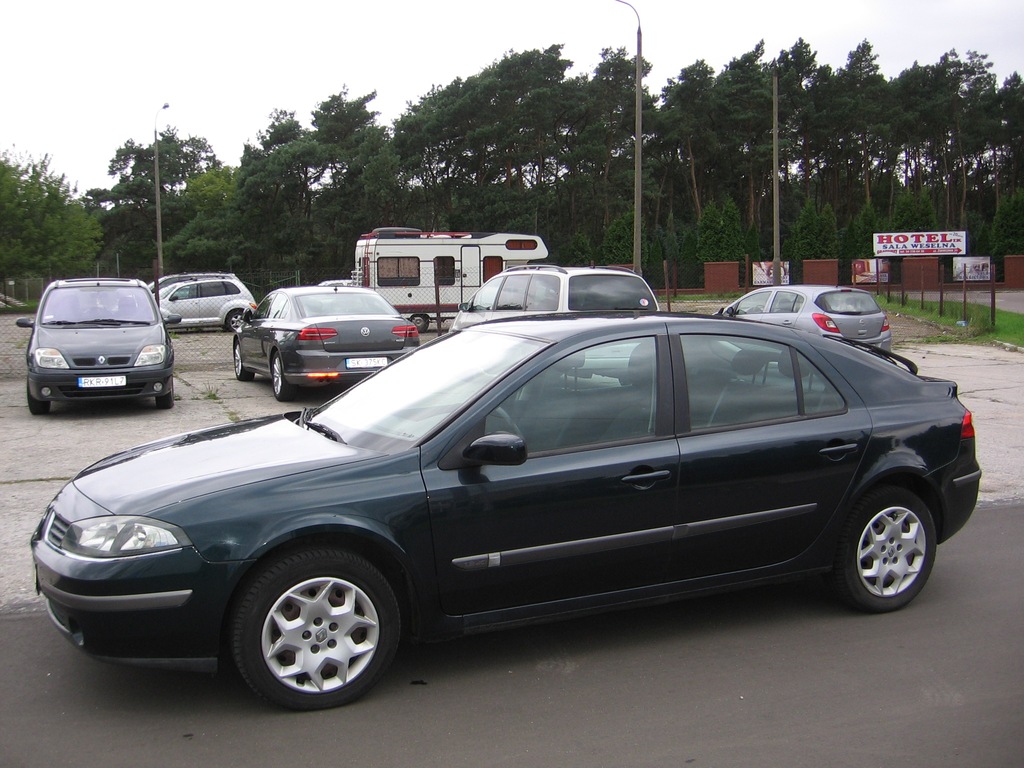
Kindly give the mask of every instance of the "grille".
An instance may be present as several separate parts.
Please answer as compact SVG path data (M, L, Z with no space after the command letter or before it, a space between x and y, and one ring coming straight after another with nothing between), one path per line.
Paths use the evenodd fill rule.
M57 548L61 548L65 537L70 526L70 523L54 513L50 512L50 518L47 523L46 534L46 540L52 545Z
M134 384L130 383L124 387L91 388L81 389L75 386L60 386L58 390L68 399L86 399L98 397L107 397L111 396L124 397L140 394L144 390L145 384L141 383Z
M74 357L73 362L76 367L86 367L90 368L97 367L113 367L130 365L131 356L113 356L105 358L105 361L101 366L98 362L96 357Z

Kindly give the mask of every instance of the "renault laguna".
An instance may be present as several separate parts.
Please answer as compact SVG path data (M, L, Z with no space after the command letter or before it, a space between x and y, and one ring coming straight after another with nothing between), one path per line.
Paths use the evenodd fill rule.
M255 692L283 707L306 710L343 705L366 693L385 673L401 640L426 641L817 574L852 608L877 614L905 607L926 587L938 547L966 524L976 504L980 480L971 413L958 401L956 383L922 377L912 362L869 345L772 326L715 318L626 313L487 322L442 337L399 359L322 406L164 438L108 457L78 473L51 502L31 540L38 583L56 627L84 652L109 660L208 670L232 661Z

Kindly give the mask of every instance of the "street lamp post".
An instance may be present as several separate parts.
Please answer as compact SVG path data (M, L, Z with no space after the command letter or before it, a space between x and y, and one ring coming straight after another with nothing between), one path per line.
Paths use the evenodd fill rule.
M154 119L154 174L155 196L156 242L156 251L157 255L154 279L154 289L156 301L159 307L160 299L159 280L163 273L162 221L161 204L161 188L159 168L159 156L157 122L160 112L169 108L169 103L165 103L155 114Z
M634 161L634 211L633 234L633 269L638 274L642 274L641 255L641 210L642 188L642 36L639 14L633 6L625 0L615 0L631 8L637 18L637 47L635 71L635 138Z

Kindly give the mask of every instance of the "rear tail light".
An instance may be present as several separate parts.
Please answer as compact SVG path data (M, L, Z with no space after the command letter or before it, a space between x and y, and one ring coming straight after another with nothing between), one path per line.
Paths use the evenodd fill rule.
M315 326L311 326L302 329L298 334L297 339L300 341L324 341L333 338L337 336L337 331L332 328L323 328Z
M890 331L890 325L888 321L887 315L883 312L883 321L881 331Z
M396 326L392 329L392 333L399 338L410 339L419 338L419 333L417 327L412 324L407 325L402 325Z
M827 315L819 313L813 313L812 317L814 321L822 330L833 333L840 333L840 330L833 320Z
M972 415L970 411L966 411L963 417L961 427L961 439L970 439L975 438L975 430Z

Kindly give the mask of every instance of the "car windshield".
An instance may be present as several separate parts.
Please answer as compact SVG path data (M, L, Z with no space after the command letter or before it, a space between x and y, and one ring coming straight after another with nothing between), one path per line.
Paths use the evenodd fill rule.
M820 295L815 303L825 311L837 314L862 315L875 314L881 311L871 294L857 291L835 291Z
M322 293L298 296L296 300L302 317L310 317L344 315L398 315L397 311L382 297L375 293L355 293L326 291Z
M93 285L54 289L47 297L41 313L41 323L54 325L99 322L132 323L154 323L156 319L147 291L140 286L99 286Z
M392 453L416 445L463 408L494 382L503 377L546 346L544 341L496 333L482 333L470 330L446 336L409 354L316 410L307 420L330 426L347 444Z

